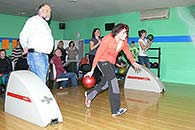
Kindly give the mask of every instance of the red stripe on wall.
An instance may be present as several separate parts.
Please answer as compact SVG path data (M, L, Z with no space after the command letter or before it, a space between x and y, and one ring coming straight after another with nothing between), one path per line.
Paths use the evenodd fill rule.
M29 97L28 97L21 95L10 92L7 92L7 96L8 96L22 100L30 103L32 102Z
M134 79L143 80L150 81L150 78L149 77L145 77L133 76L127 76L127 78Z

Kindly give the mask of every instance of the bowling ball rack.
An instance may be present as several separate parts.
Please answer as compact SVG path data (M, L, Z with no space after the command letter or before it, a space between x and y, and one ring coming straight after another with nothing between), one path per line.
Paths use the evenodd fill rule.
M157 69L157 75L160 79L160 70L161 56L161 48L160 47L158 48L149 48L148 51L158 51L156 53L158 54L155 56L148 56L149 59L153 59L156 61L151 63L156 63L159 65L156 67L151 66L150 70L151 69Z

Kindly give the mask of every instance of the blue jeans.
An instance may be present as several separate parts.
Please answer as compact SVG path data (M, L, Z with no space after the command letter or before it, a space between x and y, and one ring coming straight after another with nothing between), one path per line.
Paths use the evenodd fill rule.
M48 69L49 64L48 61L48 55L43 53L35 52L29 52L27 56L27 60L29 67L30 71L31 71L37 75L38 75L39 78L45 83L46 83L46 77Z
M56 77L59 78L69 78L71 81L71 86L73 87L77 87L78 83L77 85L77 75L76 74L71 72L66 72L68 73L63 73L59 76ZM62 81L62 86L64 89L67 85L67 81Z
M150 62L148 56L138 56L138 61L140 65L144 65L148 68L150 68Z

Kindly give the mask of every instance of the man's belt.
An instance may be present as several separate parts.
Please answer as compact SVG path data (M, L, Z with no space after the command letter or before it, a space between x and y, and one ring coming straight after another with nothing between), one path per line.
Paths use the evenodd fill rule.
M35 52L35 49L31 48L27 50L29 51L27 52Z

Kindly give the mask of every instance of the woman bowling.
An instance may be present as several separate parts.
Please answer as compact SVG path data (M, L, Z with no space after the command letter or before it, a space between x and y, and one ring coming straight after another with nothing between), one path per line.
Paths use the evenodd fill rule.
M109 98L111 109L112 116L117 116L125 113L128 110L125 108L120 108L120 92L118 82L114 72L115 68L116 57L121 50L123 50L127 57L130 61L134 67L135 69L139 69L140 65L136 63L134 59L129 50L127 41L129 28L126 24L118 23L112 30L112 32L105 36L102 40L100 46L97 51L94 59L91 71L86 74L85 76L92 76L94 72L95 67L98 66L98 67L102 73L102 77L101 82L100 82L93 88L88 91L85 92L85 98L86 96L85 103L86 107L89 108L92 100L96 97L96 95L105 90L108 88L109 92Z

